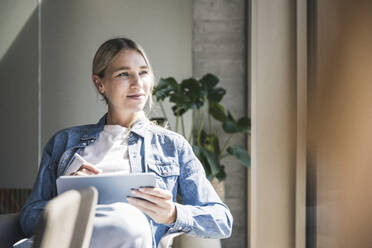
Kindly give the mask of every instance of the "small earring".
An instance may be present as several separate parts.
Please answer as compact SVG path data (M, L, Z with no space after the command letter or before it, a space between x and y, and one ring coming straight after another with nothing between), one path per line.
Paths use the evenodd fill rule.
M102 87L103 87L102 83L95 82L98 84L98 88L100 89L98 89L101 94L103 93L103 91Z

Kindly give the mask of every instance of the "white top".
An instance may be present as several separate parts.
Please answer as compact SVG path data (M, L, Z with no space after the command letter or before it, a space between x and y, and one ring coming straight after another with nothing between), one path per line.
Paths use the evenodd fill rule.
M128 129L122 126L118 125L105 125L103 131L101 131L98 138L95 143L86 147L81 151L80 155L87 163L92 164L101 169L103 173L130 173L130 166L128 152L128 135L129 137ZM69 168L65 173L66 176L73 172L78 170L82 164L81 160L75 158L71 164Z

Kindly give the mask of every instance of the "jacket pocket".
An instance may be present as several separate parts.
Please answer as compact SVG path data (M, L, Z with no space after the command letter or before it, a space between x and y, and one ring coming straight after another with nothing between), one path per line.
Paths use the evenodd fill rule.
M178 177L180 174L180 169L178 164L174 162L153 161L149 161L148 164L148 172L153 172L156 176L156 178L157 186L161 188L171 190L171 192L176 184Z
M148 163L149 171L156 172L154 173L162 177L175 176L179 176L180 172L179 165L174 162L150 161Z

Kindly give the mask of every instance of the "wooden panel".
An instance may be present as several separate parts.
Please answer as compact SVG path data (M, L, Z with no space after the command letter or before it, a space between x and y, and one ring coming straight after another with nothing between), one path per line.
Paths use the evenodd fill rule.
M0 214L4 214L13 213L19 212L23 206L31 192L31 190L29 189L0 189Z

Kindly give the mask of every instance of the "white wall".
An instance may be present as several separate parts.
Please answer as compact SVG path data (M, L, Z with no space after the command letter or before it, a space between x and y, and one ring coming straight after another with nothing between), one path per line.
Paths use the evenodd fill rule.
M94 54L100 44L110 38L121 36L131 38L143 46L158 78L162 76L174 76L180 79L192 76L191 58L192 26L191 1L173 0L164 0L158 1L144 0L130 1L132 0L116 1L86 0L78 1L70 0L64 1L44 0L42 7L42 144L46 143L50 136L59 129L74 125L97 122L106 110L106 106L96 94L91 78L91 65Z
M31 188L38 168L38 138L41 138L41 148L56 131L71 126L81 124L96 123L106 110L106 105L98 97L91 82L91 64L93 56L99 45L109 38L123 36L133 39L142 45L147 53L157 77L173 76L180 80L192 76L192 0L135 0L83 0L79 1L69 0L60 1L54 0L43 0L41 7L41 23L38 23L37 1L8 1L0 1L0 56L0 77L4 80L0 107L3 120L0 128L3 141L1 147L2 158L0 178L0 187L11 188ZM38 24L41 24L41 50L38 50ZM41 112L38 112L38 96L41 92ZM159 109L155 106L153 115L160 115ZM38 74L38 62L41 62L41 75ZM38 76L41 76L41 87L38 87ZM38 122L38 114L41 114L41 123ZM42 131L38 132L39 123ZM40 51L41 57L37 59Z

